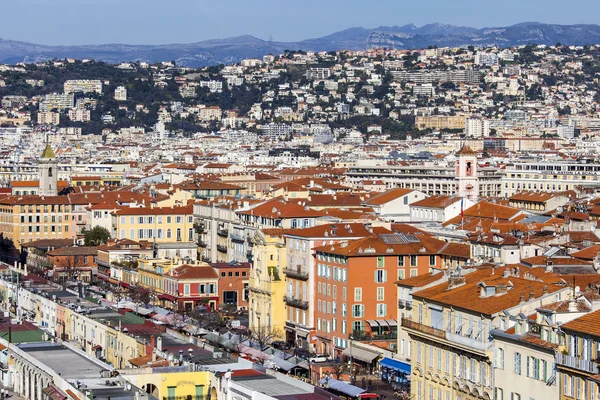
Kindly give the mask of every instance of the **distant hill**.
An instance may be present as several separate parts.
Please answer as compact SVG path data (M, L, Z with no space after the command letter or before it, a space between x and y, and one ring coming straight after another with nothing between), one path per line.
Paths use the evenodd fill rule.
M363 50L368 48L381 47L402 49L423 48L433 45L440 47L451 46L484 46L495 45L503 47L532 43L551 45L558 42L568 45L579 45L600 43L600 25L559 25L527 22L506 27L493 27L480 29L436 23L418 27L412 24L401 26L384 26L373 29L359 28L351 28L322 37L295 42L269 42L249 35L184 44L148 45L107 44L103 45L57 46L38 45L24 42L0 39L0 63L36 62L59 58L94 59L114 63L126 61L175 61L180 65L195 67L223 63L227 64L237 62L245 58L261 57L266 54L278 54L286 50L324 51L343 50Z

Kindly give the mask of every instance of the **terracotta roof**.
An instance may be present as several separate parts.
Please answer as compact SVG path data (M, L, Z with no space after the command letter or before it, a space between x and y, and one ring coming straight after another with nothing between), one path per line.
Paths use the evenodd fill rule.
M518 277L512 274L507 277L503 276L504 270L514 271L509 267L504 268L486 269L478 270L464 275L465 283L448 291L448 283L444 283L413 293L413 298L418 297L426 300L488 315L492 315L515 306L519 304L522 294L527 298L532 291L535 298L541 297L543 292L552 293L564 288L564 281L556 274L548 272L541 268L526 269L527 277L525 277L525 272L519 272ZM479 287L482 282L487 286L493 286L500 283L510 282L510 288L502 295L486 297L481 297Z
M214 279L218 279L218 274L211 266L207 265L202 265L198 266L185 264L179 267L175 268L170 271L169 275L180 280Z
M324 212L310 209L309 207L303 206L297 203L288 202L284 202L277 199L274 199L259 205L249 210L237 211L238 214L243 215L250 215L273 219L298 218L315 218L324 216Z
M543 340L538 336L531 334L527 334L518 339L524 342L539 346L554 350L558 348L558 344L556 344Z
M477 155L477 152L472 149L467 145L463 145L463 147L455 154L459 156L464 155Z
M394 200L414 191L412 189L396 188L391 190L384 192L380 194L377 194L370 198L364 201L364 204L371 205L382 205Z
M308 228L289 230L285 236L312 238L324 238L326 237L331 239L342 238L358 238L373 235L364 224L356 223L347 224L341 223L334 224L320 225Z
M413 288L418 287L422 287L428 285L444 278L444 274L438 273L434 274L429 272L428 274L420 275L413 277L411 277L395 282L398 286L408 287Z
M427 254L432 255L436 254L445 255L449 255L466 259L470 258L470 249L469 245L460 243L450 243L433 237L428 235L414 235L407 241L403 239L407 236L395 233L386 235L374 235L352 241L348 243L340 243L318 247L313 250L325 253L342 255L350 257L365 257L381 255L385 256L401 254L405 255L416 254ZM385 243L388 238L392 239Z
M571 321L564 323L561 327L561 329L566 330L570 330L574 331L588 334L596 337L600 336L600 310L592 312Z
M413 203L412 202L411 207L416 207L439 208L444 208L449 206L457 202L461 201L461 197L439 196L432 196Z
M172 207L128 207L117 210L113 214L118 216L139 215L193 215L193 205L190 204L186 206Z
M69 247L62 247L49 251L47 254L51 256L79 256L83 255L86 256L97 255L98 251L98 246L71 246Z

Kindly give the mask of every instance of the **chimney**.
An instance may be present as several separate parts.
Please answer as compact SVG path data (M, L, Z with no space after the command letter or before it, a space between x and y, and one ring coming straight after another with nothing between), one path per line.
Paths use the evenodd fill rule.
M508 291L507 285L501 283L496 286L496 295L501 295L507 293Z
M153 349L155 346L155 337L153 334L150 339L150 345Z
M157 343L156 347L158 351L162 351L162 337L159 336L156 341Z
M152 361L155 362L157 361L157 356L156 351L153 351L152 354Z
M520 304L525 302L525 294L523 293L521 293L519 300L519 302Z
M533 300L535 298L535 294L533 290L534 289L530 290L529 295L529 300Z
M546 285L544 285L542 292L543 296L544 295L548 294L548 286Z
M569 302L568 311L571 312L576 312L578 311L578 307L577 302L573 297Z
M464 276L460 275L450 275L448 279L448 290L451 290L455 288L463 285L466 284L466 280Z

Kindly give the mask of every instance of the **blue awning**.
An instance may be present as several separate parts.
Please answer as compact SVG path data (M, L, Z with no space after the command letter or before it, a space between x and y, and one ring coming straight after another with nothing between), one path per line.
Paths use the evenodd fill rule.
M379 365L382 367L395 370L406 374L410 374L411 372L411 368L410 364L395 359L387 358L383 358L383 359L379 361Z

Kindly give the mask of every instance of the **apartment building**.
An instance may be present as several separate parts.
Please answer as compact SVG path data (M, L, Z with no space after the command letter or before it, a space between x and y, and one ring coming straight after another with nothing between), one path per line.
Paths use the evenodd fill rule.
M103 82L100 80L68 80L64 82L64 93L68 94L73 93L79 92L88 93L93 92L98 93L102 93Z
M431 116L417 116L415 119L415 125L418 129L422 130L429 129L435 130L446 129L465 129L465 116L458 115L457 116L433 115Z
M91 119L91 111L88 109L82 109L76 108L78 109L70 109L68 112L68 116L71 121L80 122L89 122Z
M39 112L37 115L37 122L38 124L47 125L58 125L60 122L60 114L56 112Z
M195 242L195 237L193 223L193 207L191 204L185 206L163 207L130 207L120 209L112 213L112 231L111 236L116 239L146 240L158 243L181 242Z
M497 398L498 392L494 393L494 370L511 367L504 351L496 348L489 334L496 329L508 330L514 323L513 316L522 314L526 316L532 314L536 308L564 299L570 291L560 277L543 269L530 269L521 271L517 268L504 267L472 271L462 269L450 271L447 282L412 293L412 316L401 321L402 329L407 331L412 341L411 370L411 391L417 398L448 399L456 398L471 399L488 399Z
M118 86L115 90L114 92L114 96L115 100L120 101L126 101L127 99L127 91L126 87L122 86Z
M315 334L317 351L335 355L349 355L348 340L363 341L380 341L380 346L390 348L395 347L397 339L397 290L394 282L409 277L427 274L433 269L445 270L465 265L470 256L467 244L449 243L418 232L413 233L383 233L352 241L317 247L313 250L316 252L316 289L315 297L317 306L315 314L316 324ZM290 291L287 295L295 299L294 294L299 295L288 285Z
M359 224L340 224L321 225L308 228L290 230L285 233L285 258L281 260L281 264L284 268L285 282L287 287L284 298L287 309L285 325L286 337L287 342L303 348L312 348L316 342L313 338L316 327L315 314L317 310L316 293L316 265L314 248L326 245L363 238L373 234L373 230L369 225ZM377 228L383 233L386 229Z
M49 112L55 110L61 111L67 109L73 108L74 104L74 95L71 93L53 93L49 94L46 94L39 104L39 112Z
M259 329L263 327L274 332L283 332L286 324L286 304L281 300L285 297L286 278L285 274L286 248L283 229L271 229L266 228L256 230L249 239L249 243L252 250L252 261L248 285L249 319L249 329Z

